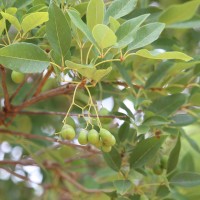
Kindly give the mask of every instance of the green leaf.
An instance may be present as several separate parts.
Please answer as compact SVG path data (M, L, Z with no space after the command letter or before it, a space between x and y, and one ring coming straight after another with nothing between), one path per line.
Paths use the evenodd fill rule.
M117 29L116 33L117 39L117 43L116 45L118 48L126 46L131 42L133 41L134 37L134 33L150 14L145 14L140 16L139 16L126 21Z
M170 195L170 192L169 187L168 187L165 185L161 185L157 188L156 195L157 196L161 198L162 198L168 195L169 193Z
M21 27L22 25L22 30L24 31L24 35L29 31L38 26L42 24L47 21L48 21L48 13L46 12L36 12L29 14L25 16L22 22Z
M73 23L74 23L77 28L80 29L91 43L96 44L96 43L92 35L92 34L86 24L81 20L80 16L76 11L72 10L68 10L68 14L72 22Z
M136 33L136 35L133 41L128 46L128 50L131 50L143 47L149 44L150 44L156 40L157 40L161 33L165 27L166 26L162 23L154 22L156 23L152 23L142 26Z
M130 156L130 160L129 161L132 169L133 168L137 168L141 167L152 158L154 157L156 153L159 149L165 140L166 138L166 136L161 136L159 139L155 137L153 137L140 141L133 150Z
M194 106L200 106L200 93L194 93L189 100L189 103L193 105Z
M145 84L145 87L146 89L152 87L152 85L154 86L159 83L160 83L163 78L165 77L167 72L171 67L173 63L171 62L161 62L157 67L156 69L147 80Z
M83 76L84 76L90 79L94 80L98 82L99 81L105 76L112 70L112 67L108 67L107 69L96 69L96 67L89 65L78 64L70 61L68 60L65 61L65 62L68 68L74 70L75 70Z
M3 18L7 20L19 31L21 30L21 26L18 20L15 16L12 15L7 13L1 12L1 14L3 17Z
M121 126L118 131L118 136L121 142L125 141L125 139L127 139L129 135L129 130L130 128L129 123L125 122L121 125Z
M200 153L200 149L198 144L197 144L195 140L194 140L183 131L181 131L181 135L185 138L190 145L196 152Z
M46 31L48 40L53 49L57 54L62 54L60 55L64 58L67 55L70 48L71 42L71 30L67 21L64 15L60 9L55 4L51 4L49 8L49 20L46 24Z
M113 30L113 32L117 32L115 31L120 27L120 23L114 18L111 16L109 18L109 22L111 30Z
M2 33L6 27L5 22L5 21L6 20L2 19L0 21L0 35L1 37Z
M171 118L172 122L171 125L174 126L179 126L183 127L181 126L186 126L191 124L197 121L197 118L189 114L180 114L176 115Z
M133 10L134 10L135 7L137 3L137 0L114 0L109 6L105 14L104 23L107 24L109 20L110 15L111 16L115 18L116 19L117 19L128 14Z
M132 184L129 180L117 180L113 182L114 186L115 187L118 194L122 195L126 194L129 189L131 188Z
M121 63L115 63L116 66L118 70L121 75L121 76L128 85L132 88L133 88L133 86L131 78L128 72L127 73L127 69L125 67L123 62Z
M191 28L195 29L200 28L200 19L199 17L195 17L191 19L183 22L179 22L171 24L166 26L166 28L177 29L182 29Z
M165 96L155 99L151 105L149 106L149 110L159 115L166 116L168 116L173 113L178 109L184 104L185 104L187 100L187 96L184 94L172 94L174 95Z
M115 34L108 26L102 24L98 24L93 28L92 33L92 34L98 45L101 49L102 49L112 46L116 43L117 39L117 38Z
M168 174L173 171L176 167L178 163L179 157L181 146L181 141L180 134L177 139L176 145L174 147L170 153L169 158L167 164L167 172Z
M87 24L91 31L92 31L93 27L98 24L102 24L103 23L104 15L104 1L102 0L90 0L89 4L88 4L86 16L87 20Z
M193 0L195 1L191 1L184 3L183 3L176 5L172 5L167 8L167 9L162 12L160 16L159 21L163 22L167 24L170 24L183 21L188 20L193 17L197 10L199 5L200 5L200 0Z
M120 170L121 166L121 157L118 151L113 147L112 148L111 152L107 153L103 153L103 156L105 160L109 167L113 169L113 170L118 172Z
M176 59L185 61L189 61L193 59L193 58L181 52L174 51L161 53L156 50L152 51L149 51L145 49L142 49L138 51L134 54L136 55L147 58L152 59Z
M33 44L27 43L19 43L17 44L13 44L0 49L0 63L6 67L19 72L26 73L39 73L41 72L48 67L49 63L49 61L48 57L44 51L37 46Z
M170 183L175 186L188 187L199 186L200 184L200 173L192 172L181 172L183 173L179 173L174 176L170 179Z
M159 116L154 116L150 117L144 120L143 125L150 126L156 126L168 124L170 123L169 120L166 119L166 118Z

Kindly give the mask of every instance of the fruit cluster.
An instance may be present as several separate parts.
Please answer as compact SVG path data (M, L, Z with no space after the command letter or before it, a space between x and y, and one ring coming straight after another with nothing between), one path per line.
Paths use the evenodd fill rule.
M116 141L115 137L107 130L101 127L99 132L94 129L89 130L89 131L85 129L81 129L78 136L78 141L81 145L85 145L89 143L99 148L101 148L102 151L106 152L110 152L113 146L115 145ZM65 124L62 128L60 132L56 134L58 134L64 139L71 140L75 138L76 134L74 127L68 124Z

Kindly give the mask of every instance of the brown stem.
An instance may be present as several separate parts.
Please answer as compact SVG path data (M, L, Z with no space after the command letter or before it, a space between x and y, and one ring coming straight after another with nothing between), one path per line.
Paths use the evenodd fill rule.
M23 81L17 88L13 94L11 96L9 100L10 100L10 103L12 101L19 92L20 90L23 86L27 80L28 77L26 77Z
M59 173L61 177L62 177L76 187L76 188L85 193L99 193L108 192L112 192L109 190L93 189L90 189L86 188L72 178L68 175L61 172L61 171L57 172Z
M4 94L5 102L4 100L5 104L5 107L6 111L10 111L11 109L10 101L9 100L9 96L6 83L6 71L4 67L2 67L4 66L0 64L0 69L2 77L2 86Z
M45 140L45 141L58 143L63 145L72 146L70 147L80 148L88 151L91 152L98 154L101 154L101 151L98 150L93 148L90 146L85 146L76 144L69 141L62 141L55 138L52 138L45 136L38 135L34 134L30 134L14 131L7 130L3 129L0 129L0 134L7 134L11 135L20 136L28 139L32 139Z
M52 97L59 95L65 94L70 92L74 90L75 86L74 84L69 84L62 86L58 88L53 89L49 91L42 93L37 96L30 98L32 99L27 100L20 105L15 107L15 112L17 112L22 109L38 102L49 98Z
M36 165L36 164L33 160L27 159L23 159L21 160L16 161L12 160L2 160L0 161L0 165L19 165L17 164L25 166L30 165Z
M39 84L33 96L35 97L36 96L41 92L42 88L46 82L53 71L53 67L50 67L48 71L45 75L44 77Z

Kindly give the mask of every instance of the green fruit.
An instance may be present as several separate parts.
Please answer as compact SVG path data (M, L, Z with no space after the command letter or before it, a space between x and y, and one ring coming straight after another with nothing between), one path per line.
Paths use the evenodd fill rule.
M95 145L99 143L100 137L99 139L99 134L95 129L91 129L88 134L88 142L91 144Z
M108 130L102 128L100 130L100 136L104 144L106 144L108 146L112 146L113 143L115 143L114 140L113 136L114 137Z
M103 152L110 152L112 148L111 146L107 146L103 145L101 148Z
M163 169L159 166L161 165L155 165L153 168L153 170L154 174L159 175L161 175L163 173Z
M82 145L84 145L88 143L88 138L87 140L88 135L88 131L84 129L82 129L79 134L78 138L78 142Z
M76 134L74 128L71 126L67 124L65 124L62 128L62 129L59 133L63 139L71 140L75 138Z
M109 111L105 108L102 108L100 109L98 114L101 116L105 116L109 115ZM103 123L107 124L111 122L112 120L113 119L109 118L100 117L101 124L102 123Z
M22 73L16 71L12 71L11 76L12 81L18 84L23 82L25 77L26 76Z
M98 140L100 141L96 144L94 145L98 148L102 147L103 143L101 139Z

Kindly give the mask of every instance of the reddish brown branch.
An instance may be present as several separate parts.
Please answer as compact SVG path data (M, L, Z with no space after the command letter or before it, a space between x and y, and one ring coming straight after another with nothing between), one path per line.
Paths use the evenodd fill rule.
M33 161L35 160L27 159L24 159L16 161L12 160L2 160L0 161L0 165L19 165L17 164L25 166L30 165L35 165L37 164Z
M2 86L4 94L5 102L4 100L5 104L5 107L6 111L10 111L11 109L10 101L9 100L9 96L6 83L6 71L4 67L0 64L0 68L2 80Z
M112 192L109 190L93 189L90 189L86 188L79 183L68 175L63 173L60 171L56 172L63 178L70 183L76 187L76 188L85 193L99 193L108 192Z
M48 71L43 78L37 88L33 96L36 96L41 92L42 88L46 82L53 71L53 67L50 67Z
M102 152L98 150L93 148L90 146L84 146L70 142L71 141L62 141L55 138L33 134L29 134L20 132L7 130L3 129L0 129L0 134L7 134L12 135L19 136L29 139L45 140L45 141L58 143L63 145L72 146L70 147L80 148L88 151L91 152L98 154L99 154Z
M17 88L13 94L11 96L9 100L10 100L10 103L12 101L19 92L20 90L23 86L27 80L28 77L26 77L23 81Z
M70 84L66 85L65 85L58 88L53 89L49 91L42 93L37 96L30 98L32 99L27 100L20 105L15 107L15 111L17 112L22 109L38 102L49 98L52 97L68 93L74 90L75 86L76 85Z

